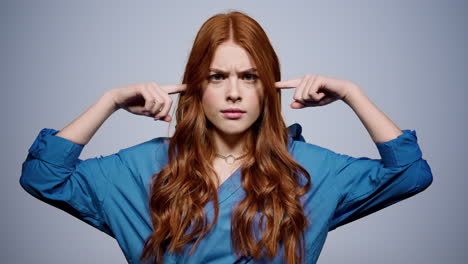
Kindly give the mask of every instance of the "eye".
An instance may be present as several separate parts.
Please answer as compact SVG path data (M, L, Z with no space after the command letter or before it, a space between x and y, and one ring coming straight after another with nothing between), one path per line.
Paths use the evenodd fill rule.
M246 78L246 80L250 81L254 81L258 79L258 76L254 74L250 74L248 73L244 75L244 78Z
M214 79L220 77L221 77L222 79L223 75L218 73L219 74L214 74L209 76L208 79L211 80L218 81L221 79Z

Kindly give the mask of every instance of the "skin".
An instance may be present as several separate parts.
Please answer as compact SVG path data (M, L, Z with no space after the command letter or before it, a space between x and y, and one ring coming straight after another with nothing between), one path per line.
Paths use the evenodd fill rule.
M236 71L246 69L254 66L246 56L245 52L241 52L238 48L227 45L223 52L217 54L212 66L223 67L229 72L229 77L223 81L221 86L207 85L206 95L204 99L207 115L217 127L217 147L220 154L242 155L240 138L243 133L254 121L258 117L261 99L261 92L260 85L254 89L247 85L243 79L237 75ZM160 86L153 82L113 88L105 93L83 113L58 132L56 136L62 137L78 144L86 145L107 118L120 108L137 115L143 115L170 123L171 118L168 114L172 101L169 94L181 92L187 87L183 84ZM361 88L352 82L313 74L308 74L303 77L274 83L277 89L295 89L291 108L296 109L326 105L337 100L342 100L355 112L369 133L375 143L385 142L394 139L403 133L365 94ZM235 104L248 112L246 118L238 123L239 127L233 127L233 122L222 120L216 111L221 107L227 107ZM258 89L258 94L252 91ZM213 109L207 109L213 104Z
M313 74L309 74L301 78L277 82L274 84L278 89L291 88L295 89L293 98L294 100L290 106L294 109L299 109L307 107L313 107L326 105L337 100L341 100L349 106L357 115L365 127L375 143L381 143L394 139L403 133L383 112L379 110L375 104L365 95L361 88L352 82Z
M243 155L242 146L242 137L259 116L262 103L262 83L253 81L253 75L238 74L239 71L255 67L248 54L243 48L232 42L226 42L218 47L210 67L223 70L225 74L213 75L217 72L210 71L209 81L206 85L202 101L207 118L215 125L215 140L218 152L223 155L233 154L235 156ZM388 117L375 106L357 85L349 81L311 74L300 78L274 83L277 89L291 88L295 89L291 108L297 109L327 105L337 100L341 100L351 107L363 123L375 143L385 142L395 138L403 133ZM229 107L237 107L247 111L244 117L238 120L225 119L219 111Z
M210 68L209 75L203 85L203 92L202 103L205 114L208 120L213 124L214 130L214 138L218 153L225 156L231 154L236 157L246 153L242 149L244 135L258 118L261 112L263 97L263 87L255 71L244 72L245 70L255 68L255 64L252 61L249 55L243 48L232 42L225 42L216 49ZM228 108L239 108L247 112L239 119L229 119L222 114L221 110Z

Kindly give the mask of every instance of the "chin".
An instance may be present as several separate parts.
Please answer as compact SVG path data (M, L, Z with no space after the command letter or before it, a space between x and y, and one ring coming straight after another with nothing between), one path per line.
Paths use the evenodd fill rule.
M251 123L250 125L243 122L235 121L228 121L224 120L217 124L213 124L213 125L217 130L226 135L237 135L245 133L251 126Z
M248 130L248 127L247 127L240 125L231 125L227 126L226 125L218 127L217 128L217 129L226 135L237 135L242 134Z

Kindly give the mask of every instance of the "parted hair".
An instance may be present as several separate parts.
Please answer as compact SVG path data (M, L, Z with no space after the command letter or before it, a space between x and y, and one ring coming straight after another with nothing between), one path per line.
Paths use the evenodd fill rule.
M185 245L192 244L190 256L201 240L217 221L219 212L217 192L219 182L213 167L215 152L212 124L207 120L202 106L203 84L209 73L209 67L217 47L227 41L231 41L244 48L255 63L264 92L261 114L246 133L246 144L247 155L241 169L241 185L246 195L235 207L231 216L231 243L236 256L250 256L257 260L263 257L270 259L278 255L279 245L284 247L284 263L303 263L305 247L304 232L309 223L299 199L311 188L310 174L288 153L288 132L281 113L281 93L273 84L281 79L279 60L264 30L255 20L243 12L232 11L211 16L202 26L196 36L186 65L182 83L186 84L186 90L180 93L176 113L177 124L173 135L168 141L168 163L159 172L152 175L150 186L149 210L153 231L145 241L140 260L145 261L151 259L156 263L163 263L164 252L183 253ZM214 214L213 221L209 223L204 207L213 200ZM301 185L300 177L305 178L305 183ZM255 236L255 229L259 231L260 237Z

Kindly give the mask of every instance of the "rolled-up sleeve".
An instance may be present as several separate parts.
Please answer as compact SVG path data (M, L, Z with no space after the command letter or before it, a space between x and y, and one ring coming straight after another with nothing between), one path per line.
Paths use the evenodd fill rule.
M109 183L109 170L118 171L122 166L122 162L117 153L107 156L101 156L84 160L78 159L84 146L54 135L60 131L54 129L43 128L29 149L27 157L22 166L22 172L19 182L23 189L33 196L76 217L85 222L112 236L112 232L108 226L102 208L102 204L106 196Z
M430 186L433 180L432 173L427 161L422 158L422 153L417 141L416 131L407 129L396 138L383 143L376 143L381 159L373 159L366 157L352 157L348 155L329 152L336 161L333 175L336 187L341 196L334 214L329 224L329 231L340 226L356 220L421 192Z

